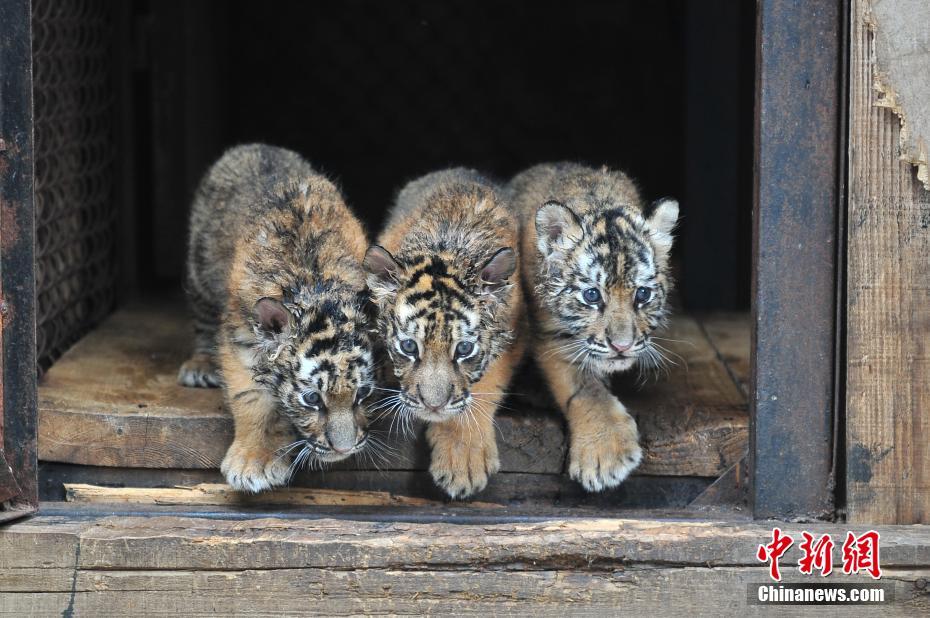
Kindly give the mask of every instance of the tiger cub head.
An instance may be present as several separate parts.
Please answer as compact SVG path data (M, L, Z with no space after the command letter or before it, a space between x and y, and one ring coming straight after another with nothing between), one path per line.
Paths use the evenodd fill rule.
M300 435L304 448L297 457L327 462L340 461L366 447L368 433L365 400L373 390L372 345L368 334L369 326L362 295L353 290L334 291L301 300L300 293L283 301L269 297L259 299L248 317L258 342L252 366L254 379L269 389L279 402L279 409L290 421Z
M512 338L506 304L513 286L511 279L517 267L517 256L512 248L489 245L467 256L455 251L413 254L396 259L384 247L372 246L366 254L365 267L369 274L369 286L379 307L379 328L400 384L400 391L392 398L396 410L403 415L411 414L427 421L440 421L462 414L473 402L471 387L481 379L490 362L501 354Z
M666 321L671 282L668 272L668 260L673 241L672 233L678 219L678 203L670 198L656 201L644 214L637 208L625 206L596 210L580 217L569 204L550 201L539 207L535 217L537 247L541 257L536 296L551 318L544 328L560 342L556 344L563 357L598 375L604 375L629 368L639 359L646 362L655 359L650 334Z

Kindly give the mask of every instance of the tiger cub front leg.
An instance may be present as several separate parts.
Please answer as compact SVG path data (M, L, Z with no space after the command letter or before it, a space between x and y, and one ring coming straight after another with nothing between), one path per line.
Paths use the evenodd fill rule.
M250 371L229 354L221 354L224 375L227 380L227 404L234 419L235 436L221 464L221 471L231 486L238 491L256 493L287 483L291 459L284 447L294 440L293 431L278 411L274 397L251 379Z
M195 309L194 326L195 333L194 340L194 349L191 357L184 362L180 368L177 380L180 385L189 387L216 388L221 387L221 379L214 355L218 325L217 318L207 315L207 309ZM196 300L192 299L192 304L196 307L198 306Z
M584 375L577 367L561 360L553 354L540 354L539 362L559 406L566 416L570 434L569 473L571 478L581 483L586 490L594 492L617 486L639 465L642 455L636 422L623 405L598 378Z
M442 422L429 424L426 434L431 450L430 472L435 482L453 499L467 497L485 488L490 475L496 473L500 467L498 452L494 432L494 422L492 417L479 414L472 416L466 412L461 416Z
M453 499L467 497L485 488L490 475L500 470L500 463L496 442L494 414L505 395L504 390L508 385L523 353L522 342L518 342L491 364L485 374L472 388L473 403L460 416L443 423L432 423L427 430L427 438L431 448L431 462L430 471L435 482L445 490Z

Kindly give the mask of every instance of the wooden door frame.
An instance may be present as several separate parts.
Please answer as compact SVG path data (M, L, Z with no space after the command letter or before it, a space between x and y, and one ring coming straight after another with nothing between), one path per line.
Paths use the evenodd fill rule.
M833 440L841 420L838 374L842 325L838 284L842 278L842 231L846 145L844 125L846 104L845 81L848 0L818 0L814 4L792 0L760 0L757 5L757 82L753 256L753 383L750 459L754 515L760 518L831 517L834 510L835 463L839 448ZM3 152L3 244L0 259L0 281L3 304L3 446L19 487L19 499L34 507L37 499L36 458L34 206L33 202L31 17L29 0L1 0L0 10L6 29L0 54Z
M760 0L757 5L757 72L753 244L753 317L750 455L753 510L755 518L833 518L835 510L836 461L843 446L836 438L842 419L843 317L843 280L846 137L846 79L849 2L845 0Z
M3 0L0 4L0 20L4 31L0 40L0 322L2 326L2 353L0 357L0 469L0 503L6 502L11 508L0 511L0 520L35 510L38 503L36 413L36 356L34 230L31 0Z

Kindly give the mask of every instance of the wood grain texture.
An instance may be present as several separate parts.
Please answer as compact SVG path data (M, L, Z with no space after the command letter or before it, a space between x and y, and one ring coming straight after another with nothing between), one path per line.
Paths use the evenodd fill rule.
M723 614L772 615L771 609L746 606L747 584L767 581L767 566L755 560L756 546L770 538L772 525L625 519L559 520L528 524L471 525L264 519L237 521L174 517L39 517L0 530L0 611L22 615L60 613L69 608L78 616L169 612L196 615L210 612L267 615L286 612L334 615L374 613L531 613L539 615L614 614L618 609L652 616L657 611L699 613L708 606ZM930 570L930 531L927 527L881 528L884 581L895 590L895 602L882 607L888 615L913 615L928 611L930 601L924 591ZM783 524L783 531L798 538L801 530L843 537L848 526ZM782 560L785 581L811 581L789 566L801 553L793 546ZM843 577L843 582L867 582L867 576ZM844 608L844 615L868 615L857 608ZM798 607L788 607L782 615L798 615Z
M47 372L40 386L39 423L41 460L89 465L152 468L217 468L232 437L232 421L223 407L220 390L183 388L175 383L177 369L189 350L189 331L183 312L174 304L157 304L120 310L75 346ZM633 375L618 379L617 393L637 417L646 454L638 473L650 475L716 477L739 459L744 452L748 434L747 400L736 386L697 322L685 316L675 320L661 343L673 353L668 373L661 372L640 384ZM553 412L550 397L532 371L515 380L511 395L497 419L502 471L539 474L561 474L564 468L567 442L562 418ZM360 460L339 463L333 469L427 470L427 447L421 426L410 436L400 436L387 418L375 425L394 450L375 462ZM743 341L743 359L749 354L748 338Z
M724 363L729 374L737 383L743 393L748 395L750 380L750 364L748 344L751 337L751 319L749 314L739 313L729 313L711 315L698 320L719 357Z
M868 27L868 1L853 1L851 43L848 252L846 492L848 518L854 522L911 524L930 522L930 371L930 209L930 194L919 186L913 167L898 159L900 123L892 111L878 104L875 83L875 37L882 35ZM914 79L926 79L930 66L926 66Z
M457 615L616 616L620 607L625 615L673 615L705 612L711 606L718 615L761 616L875 616L875 607L832 608L747 606L747 586L764 582L765 572L753 567L649 567L641 570L602 572L543 570L523 571L407 571L399 569L359 569L332 571L317 569L252 569L236 571L196 571L188 570L111 572L79 569L72 589L49 592L0 592L0 612L23 616L58 615L70 608L77 616L204 615L292 616L297 615L345 616L380 615ZM882 616L912 616L926 614L930 606L915 582L928 576L929 569L896 572L882 581L893 593L896 601L882 606ZM73 577L74 571L22 573L22 585L51 585ZM807 583L810 577L789 574L784 582ZM849 577L849 583L869 583L866 576Z
M293 488L284 488L258 494L245 494L234 490L226 484L212 483L201 483L196 485L153 488L135 487L108 487L85 484L65 484L66 500L73 503L88 504L116 504L182 506L196 505L203 506L344 506L348 507L361 506L433 506L442 503L428 499L394 494L383 491L372 491ZM476 508L503 508L500 504L476 501L470 501L469 505Z

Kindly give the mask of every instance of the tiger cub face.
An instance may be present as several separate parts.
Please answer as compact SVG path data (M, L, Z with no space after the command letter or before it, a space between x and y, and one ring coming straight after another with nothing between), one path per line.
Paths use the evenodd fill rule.
M368 335L368 325L361 296L348 290L313 302L284 302L270 298L261 298L254 307L252 324L259 343L258 353L251 359L255 381L266 386L278 400L280 410L290 421L305 443L306 458L321 461L339 461L363 449L367 443L368 435L365 401L373 389L372 345Z
M490 362L499 356L511 339L508 322L495 316L495 310L504 300L513 286L509 281L516 268L516 254L512 248L501 248L476 260L468 260L451 253L422 254L396 259L384 248L373 245L366 254L365 265L369 273L369 285L379 306L379 327L400 384L398 401L401 413L409 413L428 421L439 421L461 414L472 403L471 386L481 379Z
M678 218L678 203L665 198L654 204L647 218L637 209L623 206L593 210L580 217L570 205L551 201L540 207L536 215L537 247L541 256L537 296L551 318L545 328L562 343L558 348L567 359L598 375L604 375L629 368L641 357L649 357L651 353L650 334L664 322L668 313L667 305L671 282L668 276L668 257L673 241L672 232Z

